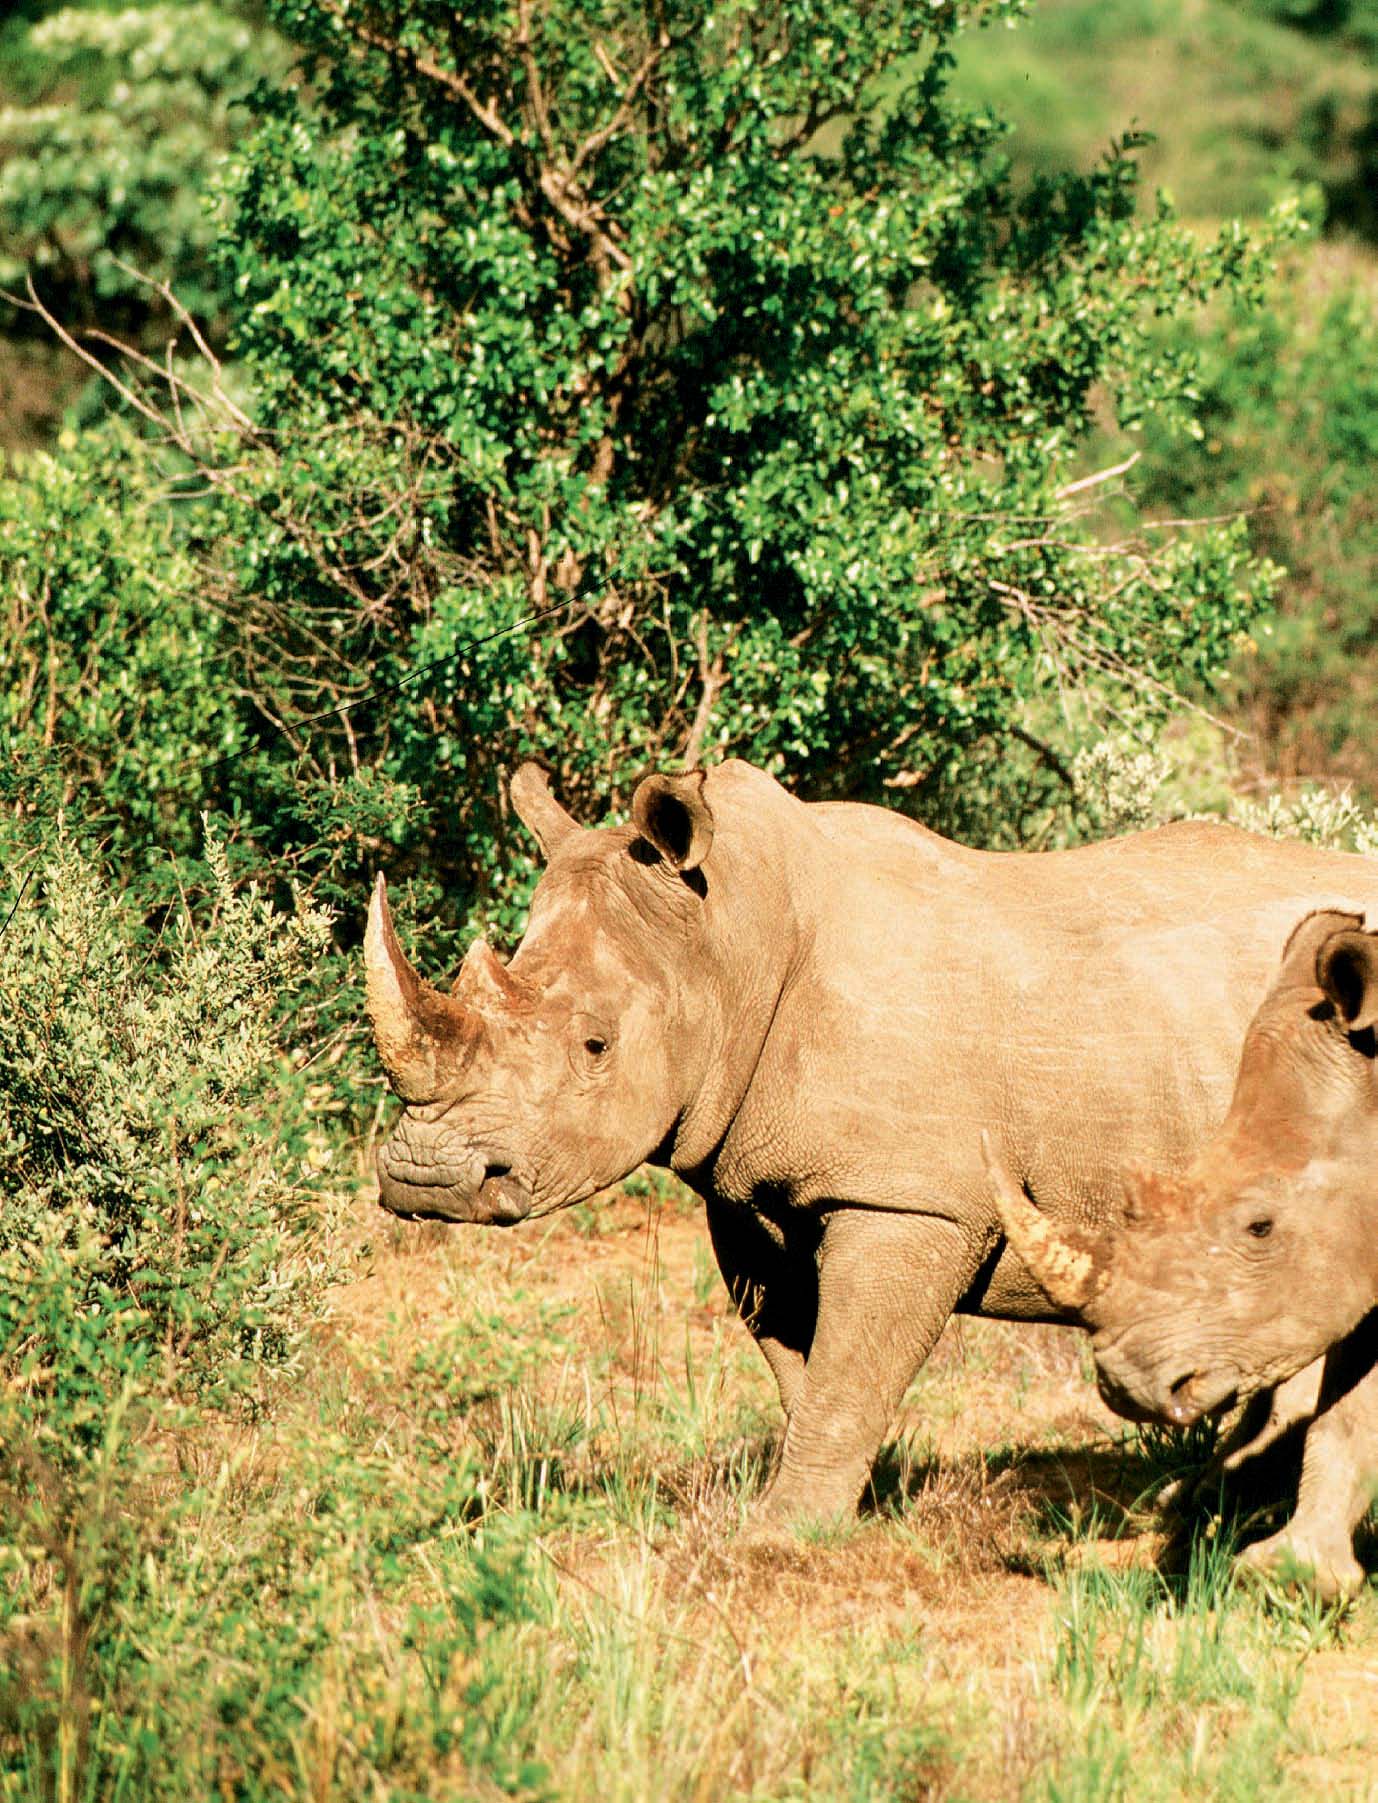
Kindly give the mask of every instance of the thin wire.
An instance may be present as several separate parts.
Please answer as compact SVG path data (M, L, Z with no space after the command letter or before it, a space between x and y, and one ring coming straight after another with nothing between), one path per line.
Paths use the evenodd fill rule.
M0 930L0 936L3 936L20 905L34 874L34 868L32 864L11 907Z

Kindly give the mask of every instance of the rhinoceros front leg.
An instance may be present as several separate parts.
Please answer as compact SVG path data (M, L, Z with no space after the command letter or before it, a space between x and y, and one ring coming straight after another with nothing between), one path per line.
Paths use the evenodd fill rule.
M1219 1449L1207 1471L1222 1480L1246 1474L1249 1466L1268 1455L1284 1438L1314 1418L1319 1400L1325 1360L1319 1359L1256 1400L1263 1404L1256 1415L1247 1410L1236 1429Z
M1364 1584L1364 1572L1353 1552L1353 1535L1378 1491L1378 1317L1372 1317L1328 1355L1315 1419L1306 1434L1296 1509L1292 1518L1279 1532L1246 1548L1239 1558L1244 1568L1310 1583L1326 1602L1354 1596Z
M770 1521L821 1521L853 1514L887 1429L912 1378L979 1269L986 1245L950 1222L932 1217L847 1207L830 1215L819 1250L817 1320L801 1379L795 1387L777 1469L761 1501L759 1513Z
M787 1242L783 1229L750 1206L710 1199L705 1206L714 1251L730 1296L765 1357L778 1386L782 1406L788 1418L803 1381L805 1365L814 1336L818 1305L817 1224L808 1219Z

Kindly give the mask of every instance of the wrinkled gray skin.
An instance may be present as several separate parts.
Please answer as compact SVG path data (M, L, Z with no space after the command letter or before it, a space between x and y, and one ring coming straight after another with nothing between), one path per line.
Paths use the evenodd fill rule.
M733 760L705 772L644 780L628 827L585 831L558 804L534 765L515 773L511 801L548 858L521 946L506 967L481 943L470 949L452 996L424 984L401 957L378 885L365 944L370 1012L382 1061L407 1108L378 1157L382 1204L400 1215L500 1224L547 1213L614 1183L646 1159L671 1167L702 1196L722 1275L778 1381L787 1429L761 1512L777 1519L828 1518L853 1510L901 1397L953 1309L1026 1320L1068 1320L1003 1243L978 1145L982 1127L994 1129L1019 1181L1067 1221L1092 1225L1122 1207L1124 1160L1179 1170L1224 1111L1244 1029L1268 978L1269 952L1305 908L1378 901L1378 881L1365 861L1193 823L1070 852L991 855L955 846L891 812L852 804L801 804L765 773Z
M1323 1595L1352 1594L1364 1578L1352 1550L1353 1531L1378 1487L1378 1049L1378 939L1355 914L1325 910L1304 917L1290 936L1277 972L1246 1033L1232 1100L1222 1126L1178 1177L1130 1180L1127 1219L1095 1236L1072 1236L1038 1221L994 1160L998 1197L1012 1237L1063 1304L1077 1307L1094 1330L1092 1345L1102 1394L1122 1414L1184 1425L1244 1398L1270 1397L1268 1435L1309 1414L1297 1513L1289 1526L1245 1555L1258 1568L1310 1566ZM1259 1445L1240 1434L1221 1462L1225 1470Z

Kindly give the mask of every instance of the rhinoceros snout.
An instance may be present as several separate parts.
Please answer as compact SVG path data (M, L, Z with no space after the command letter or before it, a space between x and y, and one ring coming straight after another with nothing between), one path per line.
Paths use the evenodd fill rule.
M1126 1383L1122 1377L1104 1364L1097 1362L1097 1387L1102 1399L1113 1412L1124 1419L1135 1422L1146 1422L1154 1419L1154 1411L1136 1392L1136 1386Z
M456 1223L509 1225L524 1219L531 1209L533 1198L529 1187L513 1173L509 1163L475 1149L446 1146L437 1156L427 1156L405 1139L393 1138L380 1147L376 1156L380 1206L400 1218L434 1220Z
M1191 1370L1175 1378L1168 1386L1160 1408L1161 1416L1172 1424L1181 1427L1189 1426L1209 1415L1217 1414L1234 1406L1238 1399L1237 1383L1233 1372Z
M490 1166L479 1191L479 1201L484 1212L474 1218L502 1225L514 1224L527 1216L532 1208L533 1198L529 1188L516 1178L507 1166Z

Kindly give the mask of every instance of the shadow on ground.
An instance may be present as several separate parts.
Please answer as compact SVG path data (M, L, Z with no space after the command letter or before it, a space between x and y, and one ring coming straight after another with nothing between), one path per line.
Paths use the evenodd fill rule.
M1018 1446L952 1459L938 1459L903 1440L885 1446L862 1506L863 1517L900 1523L937 1551L973 1571L998 1569L1043 1578L1062 1566L1079 1562L1090 1543L1105 1553L1118 1543L1125 1561L1156 1569L1171 1587L1187 1573L1203 1537L1237 1549L1281 1526L1294 1508L1302 1435L1288 1435L1224 1480L1212 1468L1213 1437L1209 1429L1180 1434L1149 1429L1073 1446ZM1378 1525L1371 1520L1359 1537L1358 1556L1371 1570L1378 1561Z

